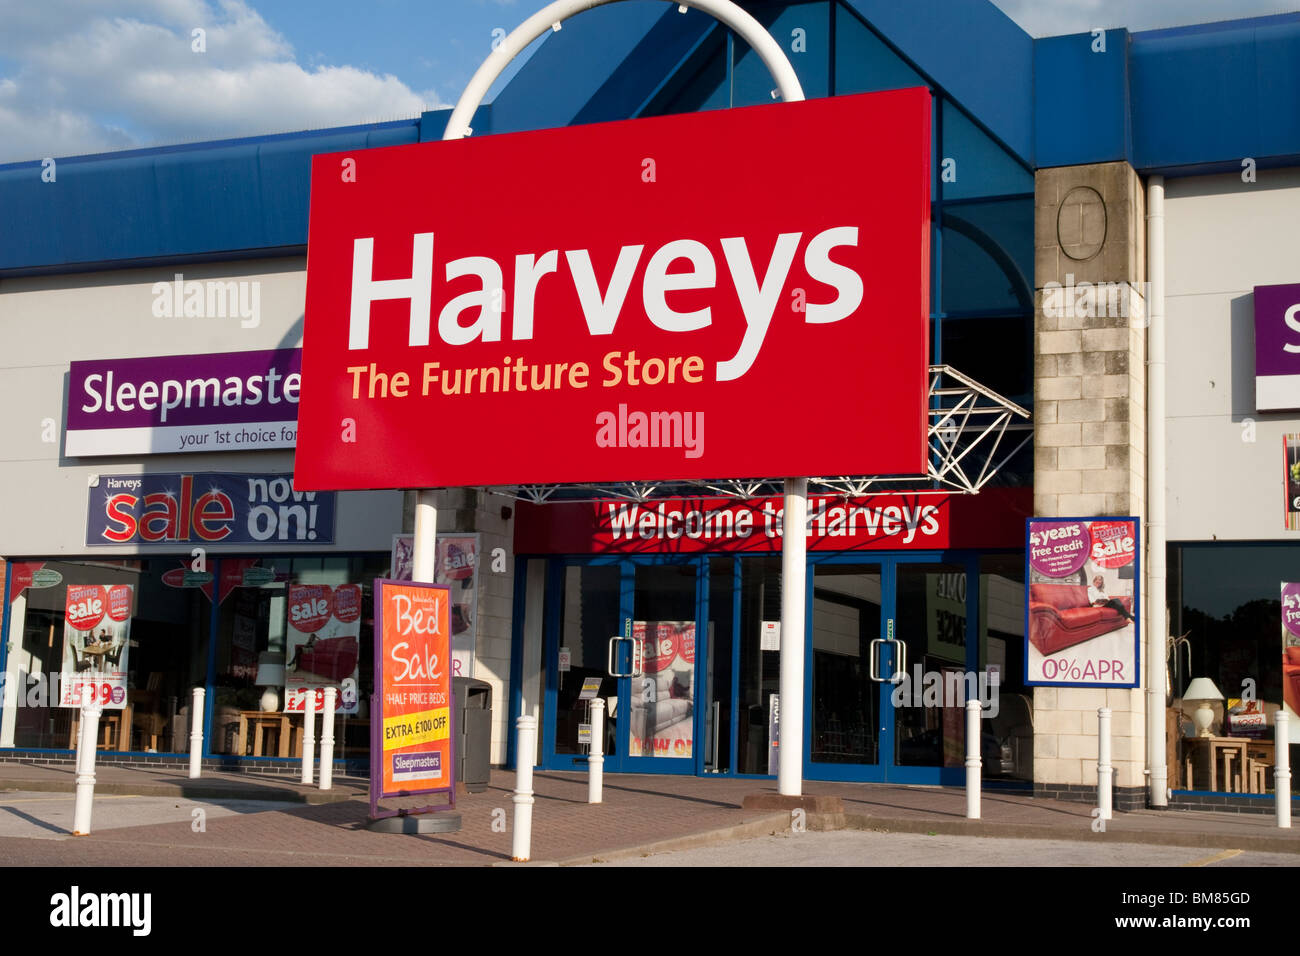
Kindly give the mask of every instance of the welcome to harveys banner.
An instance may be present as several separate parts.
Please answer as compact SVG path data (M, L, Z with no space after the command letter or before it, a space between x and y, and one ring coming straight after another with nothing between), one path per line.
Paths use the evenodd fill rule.
M641 503L617 500L536 505L520 502L515 525L515 552L520 555L539 554L774 552L781 551L783 500L779 497L747 499L711 498L672 498ZM816 551L865 550L932 550L954 548L1023 548L1024 519L1032 513L1032 491L1024 488L996 488L975 495L941 494L892 494L860 497L809 494L807 548Z

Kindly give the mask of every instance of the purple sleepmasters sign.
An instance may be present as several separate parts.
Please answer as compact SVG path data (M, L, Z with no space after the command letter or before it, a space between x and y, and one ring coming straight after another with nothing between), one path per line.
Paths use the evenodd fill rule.
M1300 410L1300 284L1255 286L1254 292L1256 372L1256 410L1261 411Z
M65 453L68 457L286 448L295 447L301 370L301 348L197 355L71 362Z

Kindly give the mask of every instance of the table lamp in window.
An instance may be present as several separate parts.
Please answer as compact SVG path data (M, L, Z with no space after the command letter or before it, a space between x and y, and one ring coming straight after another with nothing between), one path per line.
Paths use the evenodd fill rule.
M264 652L259 655L255 684L264 688L259 705L263 712L278 712L280 707L280 691L284 684L286 675L283 655L275 652Z
M1192 717L1198 736L1207 738L1213 736L1210 728L1215 716L1211 701L1222 701L1224 697L1210 678L1201 677L1193 680L1184 693L1183 700L1187 703L1199 702L1199 706L1193 713Z

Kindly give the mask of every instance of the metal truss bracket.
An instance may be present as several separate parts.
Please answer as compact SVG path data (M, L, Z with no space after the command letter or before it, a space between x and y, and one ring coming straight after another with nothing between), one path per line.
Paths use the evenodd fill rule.
M914 494L978 494L1033 437L1030 412L948 365L929 366L928 438L929 452L927 474L911 476L826 476L809 478L809 494L833 494L855 496L899 492ZM654 499L704 496L747 499L782 495L784 478L743 479L650 481L554 485L521 485L492 488L494 492L533 503L619 499L642 502Z

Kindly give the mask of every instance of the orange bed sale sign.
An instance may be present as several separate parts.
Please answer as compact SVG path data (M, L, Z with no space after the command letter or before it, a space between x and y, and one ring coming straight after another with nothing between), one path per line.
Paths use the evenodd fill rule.
M454 737L450 642L450 591L444 586L383 579L375 581L375 666L378 706L372 710L371 816L393 816L396 811L380 813L376 804L380 798L424 793L447 792L454 806Z

